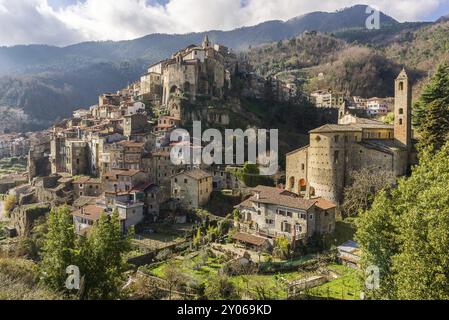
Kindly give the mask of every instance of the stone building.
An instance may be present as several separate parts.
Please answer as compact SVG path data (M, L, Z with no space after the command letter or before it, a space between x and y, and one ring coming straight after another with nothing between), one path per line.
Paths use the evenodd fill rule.
M308 239L315 235L321 235L332 234L335 229L335 212L336 204L321 198L315 199L305 199L289 191L271 187L259 186L252 190L254 195L235 207L241 212L241 220L239 224L240 230L245 232L270 238L285 237L292 243L299 241L306 243Z
M304 147L287 154L286 165L286 189L309 198L321 197L338 203L342 202L344 189L350 182L350 175L352 171L356 171L366 168L391 172L396 176L406 175L409 165L410 153L412 148L410 115L411 111L411 85L404 69L395 81L395 125L388 125L378 121L346 115L341 124L334 125L329 124L310 131L310 144Z
M224 58L221 52L216 50L210 43L208 37L206 36L201 46L192 45L172 55L172 58L163 62L161 67L163 78L163 105L167 105L172 95L178 90L184 93L192 102L199 96L223 98L225 83L225 73Z
M86 196L89 197L99 197L102 193L103 189L101 180L96 178L92 178L87 176L84 176L77 178L73 183L74 194L75 198Z
M185 171L174 175L171 179L171 190L172 198L179 200L184 208L189 209L195 209L204 205L209 201L213 188L213 175L201 169L194 169L196 170Z
M235 70L235 66L237 62L235 55L229 52L228 48L218 45L212 45L206 36L201 46L191 45L175 53L168 59L164 60L152 65L148 68L147 73L141 77L138 95L139 99L144 102L156 107L161 108L168 114L181 120L182 112L182 104L187 101L194 102L199 98L216 99L221 99L225 96L226 90L230 89L230 74Z
M117 144L121 147L120 153L121 153L120 159L123 161L119 163L117 168L129 169L142 170L142 158L144 154L144 148L145 144L144 142L128 141L122 141Z
M147 175L143 172L138 170L130 169L122 169L118 170L113 170L109 171L103 175L102 180L104 192L107 194L114 194L125 193L130 191L136 186L147 182Z
M339 106L343 103L345 98L345 94L341 92L337 92L330 90L320 90L316 91L311 94L311 98L317 107L322 108L339 108Z
M138 113L136 114L127 115L124 117L123 124L123 134L127 137L133 140L133 136L136 135L142 134L148 131L149 129L148 120L146 115L144 114Z
M50 156L51 150L50 139L44 139L39 143L33 144L30 148L28 155L27 167L29 180L30 181L35 177L42 176L46 176L50 175L51 171Z
M38 203L50 203L54 206L65 204L72 203L73 200L72 179L68 177L63 177L57 174L45 177L38 177L33 180L31 184L34 187L35 197Z
M68 173L71 175L77 175L86 174L89 172L87 143L80 139L68 139L64 137L54 136L51 141L51 155L50 159L51 165L51 173Z

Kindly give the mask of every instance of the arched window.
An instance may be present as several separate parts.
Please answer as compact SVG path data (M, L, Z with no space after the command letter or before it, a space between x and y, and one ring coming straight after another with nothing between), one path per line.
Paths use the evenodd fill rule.
M299 185L300 187L300 192L305 192L306 190L306 188L307 184L305 179L300 179Z
M177 86L173 85L175 86L172 86L170 90L170 94L172 94L176 92L177 88Z
M399 109L399 113L401 116L404 112L404 109L402 108Z
M403 124L403 120L401 119L399 119L399 125L402 125Z
M295 179L294 177L290 177L289 181L289 185L290 189L293 189L295 185Z

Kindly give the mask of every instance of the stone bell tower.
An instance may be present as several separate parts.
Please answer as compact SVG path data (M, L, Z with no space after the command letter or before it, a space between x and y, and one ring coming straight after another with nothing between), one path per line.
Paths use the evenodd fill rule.
M410 150L412 144L411 140L412 136L411 121L411 108L412 102L411 85L407 74L404 68L398 76L395 81L395 95L394 112L395 116L394 127L394 138L396 142Z
M210 47L210 43L208 35L206 34L203 41L202 46L205 49Z

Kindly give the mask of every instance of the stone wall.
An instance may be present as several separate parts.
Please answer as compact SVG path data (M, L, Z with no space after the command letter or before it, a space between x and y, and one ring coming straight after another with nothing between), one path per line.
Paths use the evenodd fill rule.
M50 205L46 204L35 204L29 205L21 206L15 209L11 214L11 222L12 226L16 229L19 236L24 236L28 235L31 230L33 226L34 221L43 216L49 213L51 209Z

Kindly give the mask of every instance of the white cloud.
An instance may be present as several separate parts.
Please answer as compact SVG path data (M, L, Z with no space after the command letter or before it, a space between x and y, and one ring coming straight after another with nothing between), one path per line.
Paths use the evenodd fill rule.
M357 4L361 2L374 6L401 21L410 21L417 20L432 13L443 3L449 2L449 0L331 0L313 1L291 0L224 0L169 0L165 6L159 4L155 1L137 0L87 0L79 1L74 4L56 7L49 5L47 0L0 0L0 45L10 45L20 43L45 43L61 45L88 40L113 40L130 39L157 32L164 33L180 33L195 32L216 29L227 30L243 26L253 25L268 20L278 19L285 20L311 11L332 11Z

